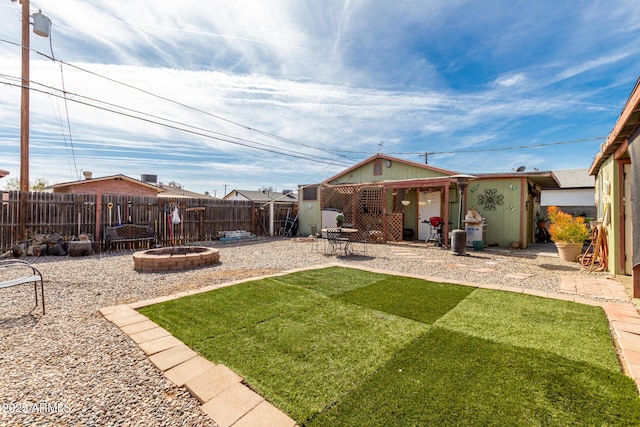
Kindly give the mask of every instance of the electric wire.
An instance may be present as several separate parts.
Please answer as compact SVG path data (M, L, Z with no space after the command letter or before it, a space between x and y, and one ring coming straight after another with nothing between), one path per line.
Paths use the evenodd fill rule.
M272 146L266 146L272 148L264 148L258 147L234 140L208 134L198 130L191 130L175 125L154 120L149 118L141 117L121 111L93 104L82 100L69 98L69 101L127 117L158 125L175 130L211 139L262 151L280 155L286 155L295 158L334 165L336 160L317 159L302 155L298 153L288 154L282 152ZM61 95L32 87L28 89L41 93L61 98ZM5 85L22 88L22 84L4 82ZM261 143L251 142L256 144L265 145ZM167 123L172 121L166 119ZM124 109L124 107L118 107Z
M72 134L71 129L69 113L64 75L62 63L59 63L63 96L66 116L66 123L68 131L69 137L69 146L71 151L71 155L73 166L75 170L76 177L79 181L80 177L77 166ZM49 40L50 44L51 56L55 62L55 55L54 55L52 39L53 37L50 29ZM66 140L64 132L63 137L66 146Z
M72 96L85 99L89 101L105 105L149 117L178 125L221 136L221 137L230 138L240 141L292 153L299 154L299 152L285 148L277 147L260 142L230 135L208 129L182 122L170 119L156 115L105 101L71 92L64 91L62 95L57 95L55 96L63 97ZM48 89L60 92L60 89L41 83L32 80L31 83L44 87ZM326 158L310 154L305 155L311 160L327 160ZM347 166L347 164L341 163L342 166Z
M290 139L262 130L241 123L178 101L135 86L84 68L50 56L47 54L31 48L28 48L33 52L50 60L76 69L83 72L106 80L140 92L145 94L183 107L231 124L261 135L284 142L337 155L345 158L349 160L353 160L342 154L343 150L333 150L315 146ZM22 47L20 43L0 38L0 42L4 42L15 46Z

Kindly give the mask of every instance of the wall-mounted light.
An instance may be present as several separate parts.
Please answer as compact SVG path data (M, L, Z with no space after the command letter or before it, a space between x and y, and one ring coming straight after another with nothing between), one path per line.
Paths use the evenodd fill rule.
M409 200L402 200L401 202L403 206L407 206L410 205L411 201Z

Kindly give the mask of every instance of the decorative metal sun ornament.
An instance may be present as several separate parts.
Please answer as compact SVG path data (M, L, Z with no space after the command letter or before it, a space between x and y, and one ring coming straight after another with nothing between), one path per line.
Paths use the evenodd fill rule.
M504 196L500 194L497 194L497 189L485 189L484 194L480 194L478 197L478 204L484 205L484 210L489 211L493 211L497 210L496 206L500 206L504 204L503 203Z

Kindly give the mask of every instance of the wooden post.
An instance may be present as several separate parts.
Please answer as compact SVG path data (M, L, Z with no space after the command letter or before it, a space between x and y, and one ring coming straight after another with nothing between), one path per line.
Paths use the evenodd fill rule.
M29 0L22 0L22 76L21 105L20 162L20 186L19 209L19 219L18 236L19 240L25 240L26 234L27 199L29 190L29 86L30 82L29 69L30 47L30 23Z
M99 243L100 239L101 220L102 204L102 196L100 191L98 190L96 193L96 213L95 226L94 241Z

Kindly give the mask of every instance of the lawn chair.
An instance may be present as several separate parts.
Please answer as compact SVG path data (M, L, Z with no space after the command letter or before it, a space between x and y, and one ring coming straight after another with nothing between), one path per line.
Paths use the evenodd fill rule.
M31 264L25 261L17 259L9 259L5 260L0 260L0 268L11 268L15 270L15 274L9 277L15 277L11 279L0 281L0 289L7 288L24 284L33 283L35 295L35 306L38 307L38 283L40 284L42 303L42 313L45 314L45 303L43 277L39 270Z

